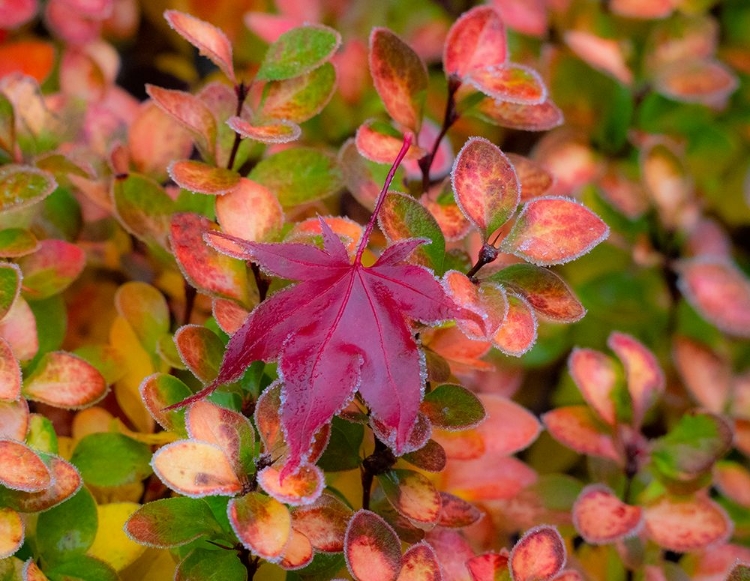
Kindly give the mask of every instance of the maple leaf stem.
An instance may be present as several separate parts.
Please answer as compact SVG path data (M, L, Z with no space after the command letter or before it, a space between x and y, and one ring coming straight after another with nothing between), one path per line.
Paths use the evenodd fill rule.
M361 264L361 258L366 248L378 214L381 208L393 179L398 168L405 156L413 140L413 135L408 132L404 135L403 145L389 171L382 189L379 195L372 215L361 238L353 264Z

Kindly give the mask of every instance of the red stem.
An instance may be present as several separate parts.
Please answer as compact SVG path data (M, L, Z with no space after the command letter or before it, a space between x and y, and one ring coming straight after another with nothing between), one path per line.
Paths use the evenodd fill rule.
M360 241L354 261L354 264L361 264L361 258L366 248L378 214L381 208L393 179L398 168L412 143L413 137L412 133L406 133L404 137L403 144L394 162L391 167L387 176L383 187L379 195L372 215L367 225Z

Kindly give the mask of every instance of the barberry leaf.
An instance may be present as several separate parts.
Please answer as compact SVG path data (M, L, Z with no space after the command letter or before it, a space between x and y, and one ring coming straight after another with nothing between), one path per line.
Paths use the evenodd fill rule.
M445 487L453 493L466 500L487 500L512 499L518 495L520 491L536 482L537 478L536 472L526 464L512 456L506 457L493 453L469 460L461 460L449 461L444 478Z
M427 242L415 250L413 256L413 262L430 268L438 274L442 274L445 251L445 240L441 230L434 218L425 207L412 197L398 192L390 191L387 196L378 217L380 227L390 242L411 238L424 238Z
M53 192L56 188L57 184L52 174L29 166L6 164L0 170L0 211L4 211L21 208L39 202Z
M9 440L0 440L0 460L2 460L0 471L0 484L11 489L28 492L39 492L51 485L52 481L50 472L45 464L33 449L20 442Z
M507 51L505 27L498 13L491 6L478 6L465 13L451 26L444 45L443 66L447 76L453 75L462 78L476 69L489 66L503 64L507 58Z
M515 211L520 199L520 185L515 171L510 161L498 147L483 138L475 137L468 140L457 156L451 174L452 184L458 205L466 216L480 232L486 242L489 235L506 222Z
M501 581L509 578L508 569L508 564L509 560L507 550L503 550L502 554L492 552L484 553L471 558L466 562L466 566L470 574L473 581Z
M369 65L375 87L389 115L403 127L417 134L421 125L428 84L427 68L415 51L398 36L386 28L374 28L370 36L370 46Z
M4 339L0 338L0 401L8 402L19 400L21 393L21 371L19 363L13 354L9 344Z
M296 570L305 567L312 562L314 555L313 548L309 540L306 536L292 528L289 540L286 546L282 557L278 564L282 568L286 570Z
M265 239L268 235L282 227L284 220L283 210L278 200L268 188L247 178L240 178L238 183L226 194L217 198L215 206L216 217L224 232L231 235L247 240L257 241Z
M540 317L557 322L571 323L580 320L585 314L586 310L562 278L550 270L533 265L521 263L509 266L482 280L498 283L510 290L524 297Z
M217 335L207 328L199 325L185 325L175 332L174 339L180 358L187 368L199 379L204 382L211 382L218 374L219 368L224 349L224 345Z
M509 560L510 569L513 581L532 581L549 578L560 572L564 566L566 559L565 546L559 532L553 527L544 525L529 529L513 548Z
M52 239L40 240L39 249L35 252L19 259L18 264L23 275L23 285L22 290L26 298L37 300L44 299L61 292L71 284L82 272L86 262L86 257L84 252L79 246L62 240Z
M476 428L485 441L485 453L499 455L510 455L528 447L535 441L541 430L541 425L537 418L527 409L504 396L494 393L480 394L479 398L486 413L486 420Z
M235 551L208 549L198 547L191 551L178 565L174 573L174 581L185 581L215 579L221 579L227 581L243 581L247 579L247 570Z
M251 492L246 495L234 498L230 502L228 508L229 519L234 532L246 548L256 555L273 562L280 559L292 535L291 516L288 509L276 499L257 492Z
M29 424L29 410L27 400L19 397L16 401L10 401L0 400L0 439L7 439L20 441L24 439L28 430Z
M612 542L636 534L642 523L642 508L638 506L630 506L624 503L606 486L599 484L594 484L586 487L579 495L572 509L572 517L576 529L586 542L593 544L600 544Z
M0 257L7 258L17 258L35 252L39 247L39 241L31 231L19 228L5 228L0 231ZM12 265L8 264L3 266L7 268Z
M185 409L173 410L164 410L167 406L177 403L191 395L190 389L179 379L171 375L159 373L148 376L144 379L139 388L140 394L146 407L155 420L166 430L172 431L181 436L186 436L185 422L184 417Z
M443 527L456 528L462 528L470 525L482 519L483 513L472 504L452 494L445 492L440 492L441 502L441 511L439 516L438 525Z
M19 549L23 543L25 535L25 527L20 515L12 509L7 507L0 507L0 559L4 559L15 553Z
M353 511L335 497L329 494L322 494L313 504L292 509L292 525L293 529L305 535L316 550L329 553L341 552L344 548L344 540L348 523Z
M441 505L441 498L431 481L421 474L412 470L392 469L376 477L387 499L399 513L413 521L425 523L435 523L440 515Z
M721 358L707 347L697 342L687 338L678 336L673 340L673 356L678 371L685 386L698 403L709 411L715 413L722 413L730 399L732 390L732 371L729 363Z
M156 244L166 248L169 231L170 219L175 210L175 203L168 195L162 186L151 178L138 174L132 173L125 176L117 176L112 182L112 198L114 202L114 212L126 230L148 244Z
M232 49L229 39L220 29L209 23L177 10L167 10L163 15L174 30L199 50L200 54L208 58L226 74L230 81L236 83L232 60Z
M485 419L486 413L480 400L469 390L459 385L445 384L437 387L424 396L424 400L419 408L430 420L434 426L450 430L461 430L476 426Z
M263 490L272 497L284 503L292 506L309 504L315 501L320 495L325 485L325 480L322 470L313 464L303 464L295 474L286 477L282 480L280 471L274 466L267 467L258 473L258 483Z
M680 265L678 284L688 302L708 321L723 331L738 337L750 337L750 280L738 269L726 259L702 257L686 261Z
M528 301L523 296L510 292L506 294L508 308L504 319L499 329L492 339L493 345L508 355L519 357L531 349L537 338L537 319Z
M293 122L288 120L273 120L261 123L251 123L237 116L233 116L226 122L232 129L242 137L268 144L285 143L291 142L297 140L301 135L301 130L300 126Z
M349 571L356 581L396 581L401 568L401 553L399 540L394 530L379 515L367 510L359 510L351 519L347 528L344 551Z
M549 99L539 104L521 104L497 100L487 97L477 105L476 110L481 117L490 122L503 127L528 131L547 131L562 124L564 119L561 110Z
M25 380L22 390L23 395L29 399L68 409L78 409L93 404L105 396L107 389L107 384L99 371L86 361L69 353L56 351L45 354L31 375Z
M600 352L590 349L575 348L571 354L568 361L569 370L572 377L584 398L601 419L612 427L616 422L615 391L619 377L617 364L612 358Z
M587 208L571 199L559 197L544 197L533 199L524 205L511 230L501 245L501 250L514 254L537 265L550 265L568 262L589 251L608 236L609 228L602 220Z
M284 119L296 123L301 123L318 114L330 100L336 90L336 70L331 63L326 63L308 73L289 79L279 81L269 82L264 88L262 99L256 113L261 119Z
M278 152L260 161L247 177L264 186L276 195L282 206L286 208L326 197L335 193L343 188L343 177L335 157L317 149L304 147L295 147Z
M147 503L130 516L125 526L125 530L128 535L139 543L152 547L163 548L169 548L183 545L203 536L220 533L221 529L205 500L180 497L157 500Z
M325 63L330 59L341 44L341 37L338 32L330 28L319 24L298 27L284 33L270 46L258 71L255 79L272 81L288 79L308 73Z
M635 429L639 429L645 414L665 390L665 380L663 372L654 354L642 344L628 334L613 332L608 339L607 344L617 355L625 367L627 385L632 407L632 423Z
M730 461L721 461L716 464L713 471L714 479L714 485L723 495L744 508L750 508L750 471L742 465L738 463Z
M655 543L666 549L678 552L685 552L703 549L726 541L732 535L733 523L722 508L713 501L703 496L685 499L681 499L664 496L656 502L645 507L644 514L646 530Z
M78 491L82 484L82 479L74 466L66 461L54 455L37 453L48 468L52 483L38 492L28 492L20 490L14 490L4 487L0 489L0 504L10 507L19 512L31 513L44 511L62 502Z
M411 546L403 555L401 569L396 581L441 581L443 577L441 571L434 549L430 545L425 542L420 542Z
M446 462L446 457L444 449L436 441L431 439L421 448L413 452L408 453L402 456L403 460L427 472L440 472L444 469Z
M231 191L239 182L241 178L239 174L231 170L216 167L199 161L189 160L171 162L168 169L169 175L176 184L183 188L193 192L220 195Z
M561 407L546 413L541 417L546 428L555 439L564 445L580 453L598 456L618 461L619 457L611 437L604 426L594 416L588 407L583 405Z
M151 451L147 445L119 433L109 432L98 432L89 434L80 440L76 446L71 457L71 461L80 471L87 484L103 487L115 487L140 481L150 474Z
M302 282L277 293L256 308L242 327L230 340L219 377L192 400L203 397L219 385L234 380L254 360L279 360L279 369L284 379L281 416L290 451L286 473L292 473L304 458L315 433L345 406L357 387L377 419L394 431L394 440L387 442L398 455L409 451L409 437L416 420L422 389L422 358L405 317L430 322L452 318L460 312L430 272L422 267L402 263L419 245L421 241L401 241L388 248L372 267L364 267L357 256L351 264L345 245L322 221L324 249L300 244L267 244L246 242L242 245L248 257L276 276Z
M401 147L403 136L389 124L379 120L367 120L358 128L355 138L356 150L366 159L379 163L389 163L397 154ZM408 151L406 159L410 161L417 161L428 152L413 142Z
M547 89L540 75L534 70L526 66L513 63L503 63L505 64L485 67L472 71L467 78L466 81L479 91L492 99L519 104L536 105L541 104L547 97Z
M737 77L728 67L713 59L686 59L667 66L660 70L654 82L654 87L656 91L674 100L690 103L701 103L707 105L720 105L725 103L730 94L736 90L739 84Z
M675 0L610 0L609 7L613 13L627 18L648 19L661 19L671 14L675 7Z

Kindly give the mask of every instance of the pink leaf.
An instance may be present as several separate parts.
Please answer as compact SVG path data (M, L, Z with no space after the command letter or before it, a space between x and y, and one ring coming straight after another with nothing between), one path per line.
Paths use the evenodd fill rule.
M470 460L449 460L445 472L444 488L466 500L486 500L513 499L520 491L536 482L537 478L536 472L527 465L513 457L504 457L493 454L486 454L476 459Z
M739 85L736 75L726 66L714 60L687 59L668 66L660 71L655 80L654 84L656 90L666 96L679 101L700 103L711 106L722 106Z
M599 416L610 426L614 426L616 422L615 397L614 393L619 377L617 363L610 357L595 350L575 348L570 356L568 363L570 374L587 402Z
M284 221L283 210L277 198L265 187L247 178L240 178L238 184L228 193L218 198L215 207L217 219L222 228L226 233L245 240L258 241L262 240L275 231L280 229Z
M15 401L4 401L0 400L0 439L23 440L28 430L29 420L29 411L27 402L23 397Z
M50 471L34 450L21 442L6 440L0 440L0 484L13 490L28 492L39 492L50 486L53 482Z
M550 10L555 10L554 5L549 4L546 0L493 0L492 4L500 14L503 20L508 27L521 33L527 35L539 37L543 37L547 34L548 28L548 19L547 15L548 5Z
M278 564L282 568L286 570L295 570L300 569L310 564L314 556L313 548L308 538L304 535L292 528L290 537L286 546L282 557Z
M223 71L232 83L236 83L232 60L232 49L229 39L221 30L209 23L177 10L167 10L164 15L171 27L190 43L200 50L200 54L208 58Z
M499 101L505 101L518 104L535 105L541 104L547 97L547 89L540 75L534 70L526 66L513 63L503 63L505 64L476 69L469 74L466 81L479 91L489 97Z
M565 33L564 38L567 45L583 60L592 67L609 75L626 85L631 85L633 81L633 73L626 65L622 46L617 41L603 38L582 30L572 30Z
M731 395L732 387L732 375L729 363L702 344L687 338L677 336L673 342L673 356L678 371L686 387L695 400L709 411L716 413L723 413Z
M28 361L35 356L39 348L36 320L27 302L20 295L13 303L7 314L0 321L0 335L10 346L14 356L21 362Z
M515 453L528 447L535 441L542 429L541 424L533 414L524 407L501 395L486 393L478 395L487 414L487 419L476 428L485 440L485 450L487 454L507 455Z
M393 529L379 516L372 512L365 510L359 510L350 520L346 533L344 553L346 558L348 569L356 581L396 581L401 568L401 553L399 540Z
M128 131L128 150L133 163L138 171L162 182L167 176L165 169L172 160L189 158L193 146L193 142L190 132L172 116L166 113L152 101L148 101L139 108L137 115L130 125Z
M508 309L506 316L499 330L492 338L493 345L506 354L518 357L527 352L535 343L537 335L537 319L530 305L526 299L514 293L507 293Z
M401 570L396 581L442 581L441 570L434 551L430 545L424 542L413 544L403 555Z
M646 529L653 540L663 548L678 552L684 552L704 549L726 541L731 535L733 528L732 522L722 508L710 499L700 496L685 500L680 500L666 496L645 508L645 517Z
M99 371L83 359L69 353L57 351L48 353L43 357L33 372L25 381L22 391L25 397L58 407L69 409L77 409L93 404L105 396L107 389L107 384Z
M355 138L356 149L363 157L378 163L389 163L394 159L401 147L403 137L389 125L379 121L369 120L364 123L358 128ZM415 161L426 155L427 151L413 143L407 153L406 159Z
M85 253L79 246L62 240L48 239L40 241L39 249L34 253L20 258L18 264L23 274L23 284L22 288L25 297L36 300L47 298L64 290L79 276L85 267L86 259Z
M35 15L39 8L38 0L5 0L0 7L0 29L6 30L17 28L32 19Z
M613 13L629 18L648 19L657 19L664 18L671 14L677 3L676 0L610 0L610 7Z
M286 120L278 120L270 121L261 125L253 124L237 116L233 116L226 122L230 127L242 137L268 144L286 143L296 141L301 135L301 128L296 123Z
M378 420L393 431L393 440L386 443L398 454L407 451L409 436L416 420L422 389L422 358L404 316L429 322L455 317L458 310L431 273L424 268L400 262L417 246L413 241L400 242L388 248L372 267L365 267L356 260L353 265L340 239L325 225L323 229L324 249L293 243L277 244L243 243L244 252L272 275L302 281L277 293L257 307L230 341L218 379L194 398L202 397L217 387L238 377L251 362L257 360L279 360L279 369L284 378L281 415L290 454L285 474L293 472L305 458L314 434L343 408L357 387Z
M750 508L750 471L740 464L734 462L722 461L716 464L714 468L714 484L721 492L725 496L737 504L745 508Z
M579 495L573 507L572 512L573 521L576 529L586 542L593 544L600 544L612 542L636 534L642 523L642 509L638 506L630 506L624 503L606 486L599 484L594 484L586 487Z
M218 298L214 298L212 302L212 313L220 328L229 335L233 335L240 327L249 314L247 310L230 300Z
M559 197L544 197L532 200L525 204L512 229L501 245L501 250L514 254L537 265L561 264L572 260L589 251L609 236L609 228L603 221L586 207L571 199Z
M229 520L235 533L243 544L247 548L255 555L272 562L278 561L282 556L292 536L291 516L287 508L277 500L257 492L253 492L231 500L228 507Z
M608 339L607 344L617 355L625 367L627 385L631 400L633 413L632 423L635 429L639 429L645 414L665 390L665 380L663 372L654 354L642 344L629 335L613 332Z
M453 190L456 196L456 201L469 220L480 230L485 240L489 235L506 222L515 211L520 199L520 187L516 173L510 161L498 147L483 138L474 137L468 140L457 156L451 173Z
M19 364L12 351L10 346L4 339L0 338L0 400L5 401L15 401L19 400L21 393L21 370Z
M185 160L173 162L168 169L169 175L178 186L193 192L221 195L231 191L237 186L241 178L239 174L233 171L217 167L197 161Z
M199 497L212 495L233 496L242 491L242 485L233 468L223 451L216 444L187 440L180 440L160 448L153 456L151 463L155 473L166 485L186 496Z
M421 123L428 82L426 66L419 56L402 40L395 34L384 28L374 28L370 36L370 51L369 64L375 87L390 116L403 127L418 133Z
M510 555L510 570L513 581L532 581L552 577L562 570L565 564L566 557L565 546L559 533L555 528L548 526L538 526L527 531L514 547Z
M687 300L703 317L723 331L738 337L750 337L750 280L732 264L726 260L710 258L698 258L682 262L678 284Z
M557 440L566 446L582 454L588 454L608 458L615 461L619 461L619 455L614 446L611 436L607 434L604 428L599 425L587 406L566 406L548 412L542 416L542 420L550 434Z
M444 70L447 76L455 75L461 79L476 69L505 63L507 57L506 36L503 22L495 10L487 6L480 6L472 9L462 15L451 27L446 38L443 59Z
M546 131L561 125L564 119L561 110L549 99L539 104L519 104L506 101L501 101L485 98L477 107L477 111L485 118L491 122L503 127L528 131Z

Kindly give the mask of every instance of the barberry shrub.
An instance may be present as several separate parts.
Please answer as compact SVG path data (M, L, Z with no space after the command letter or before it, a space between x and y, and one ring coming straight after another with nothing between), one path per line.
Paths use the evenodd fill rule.
M30 580L207 579L409 580L743 579L750 574L748 539L750 420L747 373L750 290L741 235L747 222L748 69L750 8L739 2L523 2L499 0L458 13L430 1L363 8L358 2L279 1L273 14L218 0L214 12L144 9L147 26L170 40L175 50L146 60L162 73L144 87L141 103L120 87L141 38L136 0L50 0L42 6L33 0L0 3L0 433L0 578Z

